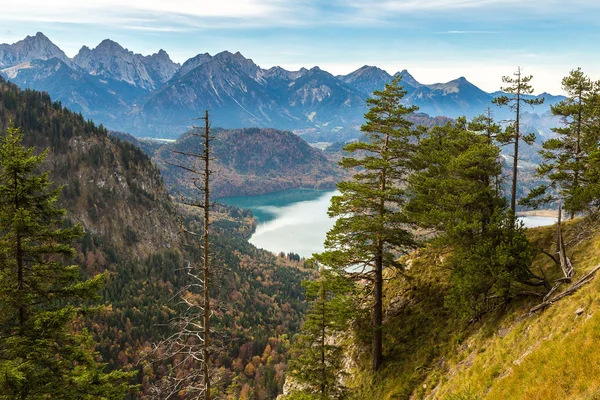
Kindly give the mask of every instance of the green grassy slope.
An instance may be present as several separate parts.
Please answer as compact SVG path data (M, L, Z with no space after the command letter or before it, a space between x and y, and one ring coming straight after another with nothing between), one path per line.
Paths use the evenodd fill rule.
M365 354L365 360L359 358L350 383L358 398L371 399L590 399L600 398L600 355L596 346L600 337L600 277L541 312L524 318L532 307L541 301L537 296L525 296L475 322L461 320L444 307L444 294L447 290L449 272L440 266L444 256L428 247L412 257L409 268L403 276L391 277L386 291L387 315L385 330L386 340L386 368L373 380L368 370L368 344L356 344L353 350L354 354ZM575 281L600 264L600 231L568 249L576 269ZM531 240L540 248L554 251L555 227L546 227L528 230ZM552 280L560 276L558 269L546 255L539 253L534 263L534 270L543 270ZM580 220L566 224L565 233L567 243L576 238L584 225ZM564 284L557 293L568 288L570 284Z

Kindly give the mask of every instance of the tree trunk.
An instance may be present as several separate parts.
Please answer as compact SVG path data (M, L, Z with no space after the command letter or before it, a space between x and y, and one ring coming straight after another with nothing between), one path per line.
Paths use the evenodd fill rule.
M579 94L578 105L578 116L576 132L576 138L575 161L575 166L574 177L572 187L578 188L579 182L579 162L581 147L580 141L581 141L582 112L582 93L580 90ZM570 219L573 220L576 212L572 209L570 212Z
M204 268L204 334L203 359L204 357L203 369L205 392L204 400L210 400L211 396L210 389L210 376L209 372L210 354L209 348L210 346L210 301L209 284L210 280L209 249L209 234L210 188L209 180L210 174L209 163L210 159L209 122L209 118L208 111L206 111L205 118L205 146L204 153L205 157L204 186L204 244L203 248L204 252L203 256Z
M384 243L378 232L376 243L375 265L374 292L374 302L372 316L373 333L372 342L372 364L373 372L376 372L380 367L383 361L382 340L382 331L383 309L382 303L383 291L383 280L382 276L383 266L383 253ZM384 224L385 206L385 194L387 187L387 171L385 167L381 170L380 181L380 191L381 189L379 208L379 216ZM387 149L389 141L389 134L387 134L381 152L384 153Z
M372 366L374 373L380 368L383 359L382 346L382 320L383 316L382 301L383 278L382 277L383 262L382 247L380 243L376 261L375 273L374 294L373 320L373 324L372 353Z
M518 176L518 158L519 150L520 128L520 94L521 76L519 68L518 77L518 88L517 92L516 115L515 125L514 146L513 175L512 183L511 198L511 203L510 207L514 217L516 210L517 182Z
M321 289L322 315L321 350L321 364L322 370L321 393L322 397L325 398L326 390L326 383L327 379L326 375L325 350L326 328L325 297L324 282L321 282Z

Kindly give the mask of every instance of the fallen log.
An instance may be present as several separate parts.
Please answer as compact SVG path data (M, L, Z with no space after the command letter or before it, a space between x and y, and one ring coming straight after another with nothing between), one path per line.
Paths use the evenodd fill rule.
M575 292L583 286L588 283L592 281L596 272L600 269L600 265L596 266L596 267L570 286L569 288L557 295L548 300L546 300L532 308L526 316L529 316L540 310L544 309L559 300ZM560 281L557 285L561 283Z

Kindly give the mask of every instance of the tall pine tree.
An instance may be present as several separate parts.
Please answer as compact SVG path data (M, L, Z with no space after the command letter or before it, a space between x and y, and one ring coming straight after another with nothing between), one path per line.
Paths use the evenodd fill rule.
M314 395L320 399L341 399L346 397L347 391L343 385L343 347L339 344L340 338L336 336L345 330L348 322L354 310L354 284L338 272L331 270L322 270L318 281L307 281L303 284L306 288L306 295L311 304L299 337L291 352L299 354L290 361L290 375L302 386L303 392Z
M82 304L94 298L103 286L106 277L104 273L87 280L82 279L80 267L63 263L74 255L73 241L81 237L83 231L79 225L67 227L64 220L65 210L57 208L56 203L61 189L52 189L47 173L37 173L47 155L47 151L35 156L33 148L26 149L21 144L22 136L18 130L11 126L0 140L0 399L122 399L132 388L126 383L132 374L119 371L105 373L97 362L91 339L85 331L76 333L72 322L86 310Z
M406 107L400 102L406 93L399 84L401 79L398 75L381 91L375 91L372 98L366 100L371 109L365 114L366 123L360 128L365 134L366 140L347 144L343 149L354 156L342 158L341 165L345 168L357 170L352 179L338 184L339 196L333 197L329 211L329 216L338 218L334 226L327 234L325 245L326 251L316 256L317 261L332 268L342 271L349 269L362 271L353 275L358 279L365 279L370 282L372 293L372 367L377 372L383 361L382 327L383 313L383 269L393 267L402 268L397 258L415 243L406 225L408 221L402 209L405 199L403 185L407 178L410 160L415 148L415 137L407 117L418 109L414 106Z
M595 122L598 113L593 100L598 96L599 84L592 82L579 68L570 72L569 76L563 78L562 83L563 90L567 93L567 98L550 108L553 115L560 117L562 126L551 129L558 135L543 142L543 148L540 153L544 161L537 169L537 174L548 179L549 183L543 184L536 188L523 200L522 204L535 207L553 201L555 193L550 191L558 191L558 195L564 200L564 209L569 212L571 220L577 212L584 211L587 207L586 187L589 182L585 176L590 154L598 149L598 127Z
M545 99L535 98L528 98L527 96L532 94L534 90L530 83L533 78L532 76L524 76L522 72L522 68L518 67L512 78L508 76L503 76L502 81L509 85L500 89L508 95L502 95L493 99L493 103L499 106L508 106L515 113L515 117L511 124L503 136L498 139L505 144L512 144L514 149L513 158L513 166L511 187L510 208L514 214L516 210L518 173L519 145L521 140L528 144L532 144L535 140L535 134L523 134L521 131L521 115L523 106L528 105L532 106L542 104Z

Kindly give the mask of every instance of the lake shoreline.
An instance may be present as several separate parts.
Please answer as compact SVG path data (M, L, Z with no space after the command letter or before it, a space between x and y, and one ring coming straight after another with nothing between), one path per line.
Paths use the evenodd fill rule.
M554 218L558 218L558 210L531 210L529 211L520 211L515 214L519 217L526 216L545 217Z

